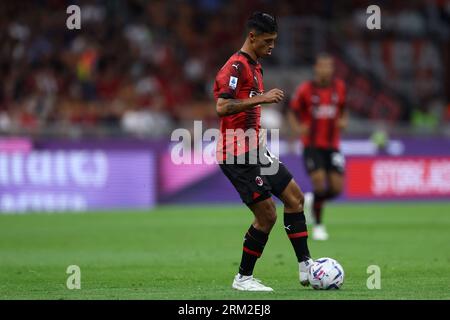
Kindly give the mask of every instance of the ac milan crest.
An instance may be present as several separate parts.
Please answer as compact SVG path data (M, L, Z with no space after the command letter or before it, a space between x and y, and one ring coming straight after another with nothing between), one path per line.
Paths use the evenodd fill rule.
M259 176L257 176L255 180L257 185L260 186L264 185L263 184L263 181L261 177Z

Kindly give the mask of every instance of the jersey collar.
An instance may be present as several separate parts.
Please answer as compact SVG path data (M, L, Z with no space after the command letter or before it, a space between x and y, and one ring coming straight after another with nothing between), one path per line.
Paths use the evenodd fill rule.
M245 56L250 64L257 65L258 63L254 60L253 60L251 56L245 52L244 52L240 50L239 49L238 53Z
M333 86L334 82L334 78L332 78L328 84L324 85L322 85L315 80L316 79L312 80L312 82L313 86L317 88L327 88Z

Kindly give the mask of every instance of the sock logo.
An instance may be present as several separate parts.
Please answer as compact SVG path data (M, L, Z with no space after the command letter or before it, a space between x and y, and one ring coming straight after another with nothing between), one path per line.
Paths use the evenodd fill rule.
M291 231L290 228L291 225L286 225L288 226L284 226L285 229L289 231Z

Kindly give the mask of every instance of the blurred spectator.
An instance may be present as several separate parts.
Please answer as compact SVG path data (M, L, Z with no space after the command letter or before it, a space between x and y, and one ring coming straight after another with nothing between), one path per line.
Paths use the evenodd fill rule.
M412 121L413 128L418 131L432 132L435 131L439 123L439 118L434 109L429 106L423 104L413 110L411 119Z

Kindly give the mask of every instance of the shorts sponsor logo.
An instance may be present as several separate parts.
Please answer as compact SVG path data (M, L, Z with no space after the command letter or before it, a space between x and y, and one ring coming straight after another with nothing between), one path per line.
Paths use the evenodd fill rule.
M336 106L334 105L326 105L324 104L319 106L313 110L313 114L316 119L331 119L335 118L337 113Z

